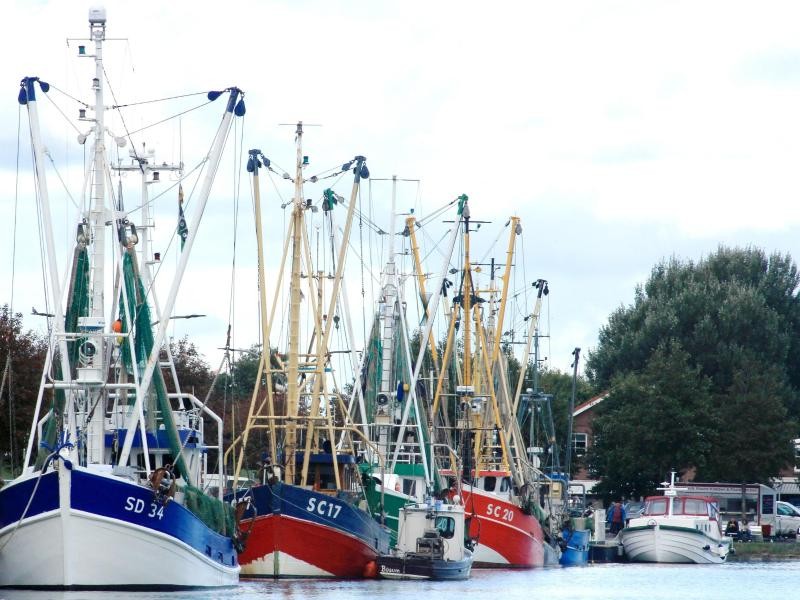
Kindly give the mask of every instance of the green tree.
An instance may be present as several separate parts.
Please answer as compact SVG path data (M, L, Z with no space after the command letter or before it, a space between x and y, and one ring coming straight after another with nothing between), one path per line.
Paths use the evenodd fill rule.
M746 474L752 480L762 481L777 474L790 460L790 439L796 437L794 421L800 412L800 347L800 301L797 294L800 277L790 255L768 255L758 248L732 249L720 247L715 253L696 263L673 258L655 266L648 281L636 290L633 304L616 310L601 330L597 349L588 356L587 373L596 389L614 391L628 376L640 375L647 369L656 349L668 341L686 353L686 367L709 380L712 401L708 409L713 416L714 429L711 436L719 446L696 458L699 478L741 481L743 464L754 465ZM610 464L597 455L595 465L597 472L606 477L615 476L607 470ZM757 419L759 414L770 415L759 424L758 431L742 426L747 419ZM650 403L651 393L642 399ZM683 467L676 459L672 466Z
M745 483L755 482L768 483L769 475L776 473L792 461L794 454L792 439L798 435L782 400L791 395L786 377L777 366L744 359L733 375L733 381L721 400L716 403L720 422L725 424L716 435L714 446L708 457L706 466L698 473L704 480L711 481L724 480ZM737 479L730 469L731 457L735 457Z
M192 394L202 401L205 399L214 377L206 360L193 343L188 340L188 335L179 340L170 342L170 351L172 355L179 383L183 392ZM167 384L170 392L174 392L172 379L167 377Z
M31 331L22 332L22 313L12 313L7 304L0 307L0 380L5 381L0 393L0 476L18 475L21 466L38 393L38 389L47 349L45 341Z
M711 381L689 365L689 356L676 341L660 343L642 371L621 374L613 383L609 395L599 407L594 423L595 441L589 453L590 472L603 478L595 490L606 498L637 497L651 493L672 469L683 473L692 468L702 468L713 447L717 423L712 407Z

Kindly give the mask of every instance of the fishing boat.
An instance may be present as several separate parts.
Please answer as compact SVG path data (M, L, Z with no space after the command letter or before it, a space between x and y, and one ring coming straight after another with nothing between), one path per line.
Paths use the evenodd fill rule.
M547 518L539 503L543 474L526 459L524 444L514 411L514 400L508 384L506 358L499 349L511 271L514 242L521 229L518 217L509 218L510 236L501 290L495 287L494 264L491 269L488 309L486 299L480 296L474 277L475 268L470 257L470 236L476 224L471 220L467 195L459 197L457 226L453 231L461 233L463 253L458 271L460 283L453 287L446 342L440 364L455 366L456 375L453 380L445 370L437 380L431 410L440 429L449 413L451 441L460 458L460 469L441 472L459 483L451 485L450 497L464 505L468 526L468 536L475 541L474 567L543 567L545 554L542 522ZM429 327L422 339L428 339ZM496 306L498 293L501 300Z
M90 166L86 169L85 198L76 195L81 210L70 228L77 232L67 279L60 274L45 166L51 157L43 145L39 127L38 98L52 87L37 77L23 78L18 100L28 111L49 286L51 336L21 475L0 488L0 586L24 588L117 589L212 587L235 585L238 581L237 536L231 508L203 492L207 451L222 452L220 428L215 446L205 440L205 417L220 422L195 396L180 390L165 340L170 317L231 123L245 111L240 89L227 89L228 102L206 163L208 168L193 206L194 212L168 298L155 315L151 312L152 297L147 262L141 263L137 244L149 228L136 226L108 184L112 175L107 154L125 145L128 136L108 137L104 95L106 71L102 56L107 26L105 9L89 10L89 41L94 47L94 55L80 44L78 57L94 60L93 103L81 103L80 120L91 125L91 131L78 137L80 144L90 141ZM144 155L131 151L146 186L158 179ZM220 97L224 92L211 92L208 99ZM153 321L160 321L155 335Z
M642 515L629 521L620 533L621 543L627 560L637 562L716 564L724 563L731 549L731 538L724 535L720 522L718 501L712 497L677 494L687 489L674 486L676 473L672 471L670 482L664 482L660 489L664 495L647 497Z
M296 124L297 163L294 174L283 177L294 181L291 220L285 243L281 271L275 289L280 290L284 270L289 270L289 314L277 318L287 317L287 346L282 353L271 353L270 331L276 327L275 302L269 314L267 304L260 214L259 169L271 169L271 161L258 150L251 151L247 169L253 174L256 203L256 222L260 271L260 297L263 349L244 432L227 451L231 457L238 451L236 479L243 468L252 432L260 430L268 435L259 484L233 492L239 500L250 503L242 516L242 528L248 532L245 550L239 554L243 576L255 578L312 577L360 578L377 576L377 556L389 551L389 530L369 514L352 438L361 434L351 423L345 410L338 411L338 420L333 417L343 401L339 392L330 384L334 376L329 345L332 330L339 319L337 310L346 259L346 250L361 179L369 177L365 157L357 156L343 165L337 175L353 172L353 183L341 242L336 243L336 228L332 224L334 207L345 200L328 189L323 192L322 217L328 221L332 246L340 248L333 260L337 271L329 277L314 269L307 249L306 212L320 212L304 194L304 183L318 180L303 173L309 158L302 153L303 123ZM312 306L307 345L301 346L301 303L304 296Z
M381 578L395 579L464 580L469 578L472 561L472 552L462 544L465 536L464 508L460 505L448 504L428 498L426 502L409 504L403 507L400 512L397 542L390 554L383 555L378 558L378 572Z

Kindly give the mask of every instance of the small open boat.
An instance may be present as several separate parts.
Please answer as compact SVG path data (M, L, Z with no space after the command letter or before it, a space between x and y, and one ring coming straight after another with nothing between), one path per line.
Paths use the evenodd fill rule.
M409 504L401 509L399 517L397 544L390 553L378 557L378 573L382 578L400 579L464 580L469 578L472 562L472 551L464 546L465 523L463 506L437 501L433 503L429 502Z

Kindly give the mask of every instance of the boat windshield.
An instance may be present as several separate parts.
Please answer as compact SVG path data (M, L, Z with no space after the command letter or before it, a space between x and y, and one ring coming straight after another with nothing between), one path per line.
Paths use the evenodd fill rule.
M667 514L667 506L668 498L654 498L652 499L647 499L644 507L643 515L647 516L662 515Z
M453 537L455 533L455 519L448 517L444 516L440 516L436 518L435 525L440 534L444 538L449 539Z
M705 500L697 498L676 498L674 501L673 514L678 515L687 515L708 516L707 502Z

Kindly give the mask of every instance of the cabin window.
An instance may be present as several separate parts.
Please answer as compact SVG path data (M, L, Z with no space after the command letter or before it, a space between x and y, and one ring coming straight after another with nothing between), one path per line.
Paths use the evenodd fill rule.
M492 476L488 476L484 478L484 490L491 492L495 490L496 486L496 477Z
M588 445L588 433L573 433L572 435L573 451L575 456L582 456L587 453Z
M698 515L706 515L708 514L705 501L700 499L686 498L683 501L683 513L679 513L675 510L675 514Z
M503 492L508 491L510 487L510 478L508 477L502 477L501 482L500 491Z
M435 522L436 528L439 532L442 537L448 539L454 538L455 530L455 519L451 517L441 516L437 517Z
M402 483L403 493L409 496L414 496L415 481L412 479L403 478Z
M667 513L667 498L658 498L656 499L648 500L645 505L645 509L643 514L647 516L658 515L663 515Z

